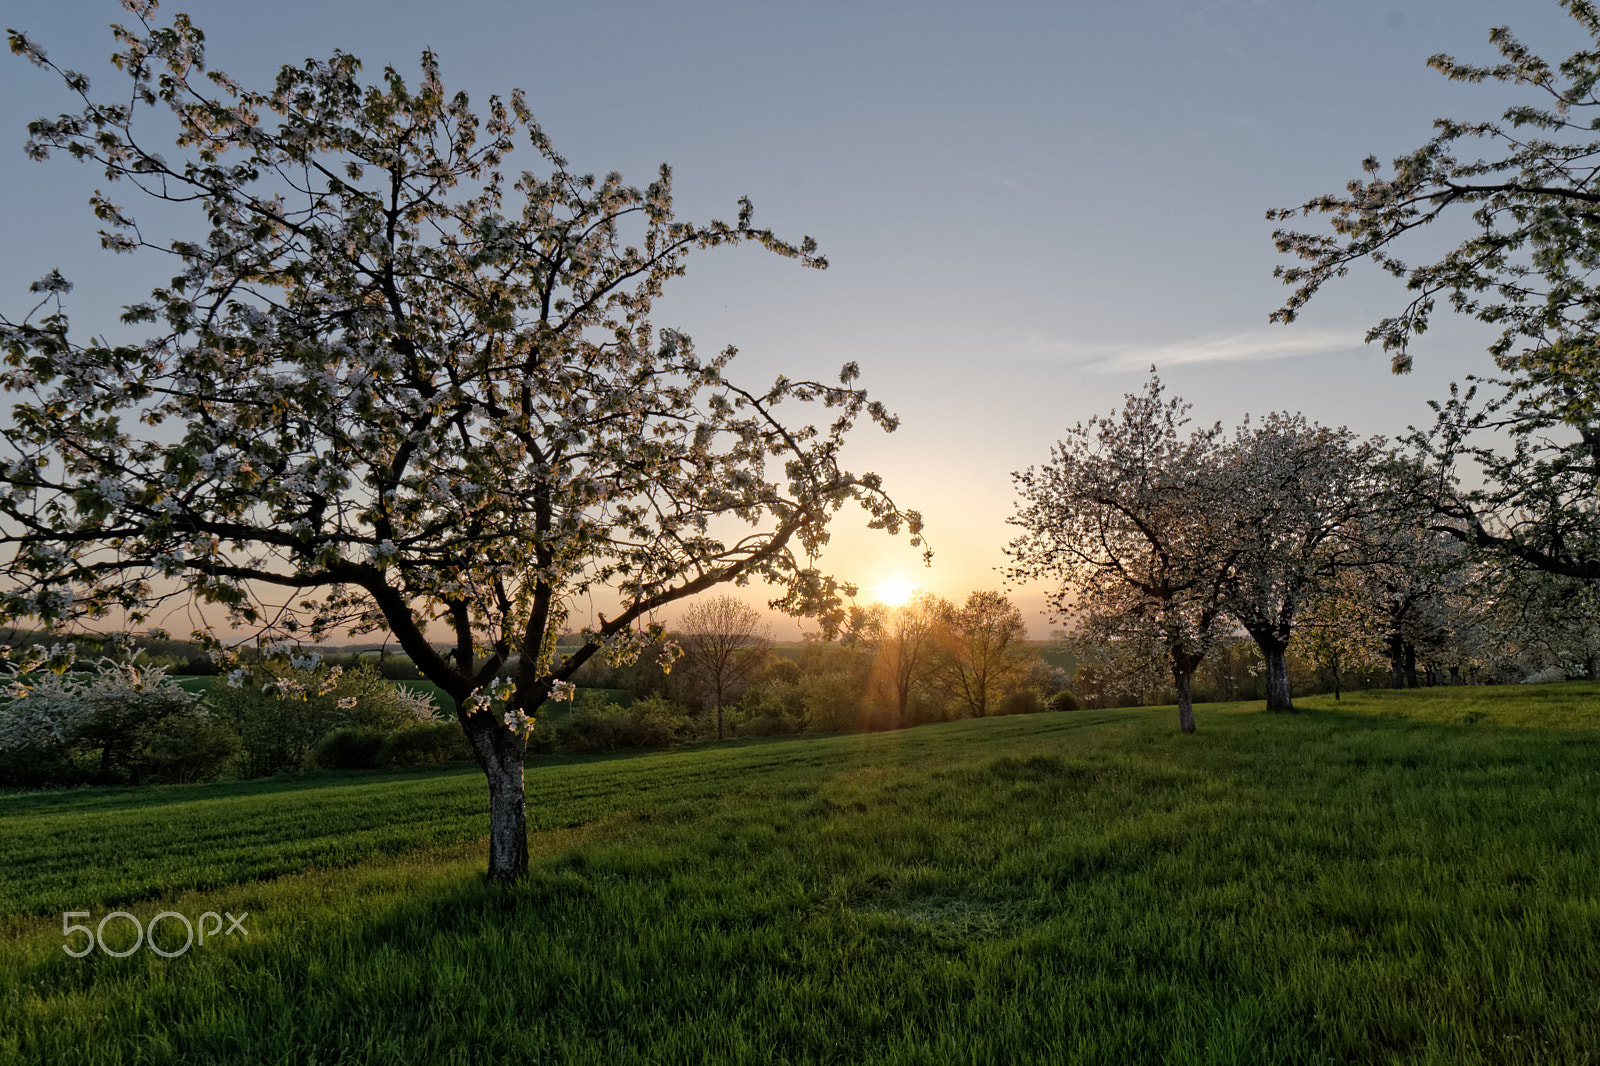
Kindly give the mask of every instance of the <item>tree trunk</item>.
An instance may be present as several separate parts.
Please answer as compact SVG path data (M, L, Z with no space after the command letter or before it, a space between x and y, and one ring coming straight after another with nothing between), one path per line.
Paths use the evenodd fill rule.
M1193 734L1196 729L1191 693L1192 669L1182 670L1174 666L1174 679L1177 695L1180 729L1184 734Z
M1405 688L1415 689L1420 687L1417 671L1417 658L1414 644L1407 642L1404 646L1405 655L1404 660L1404 670Z
M717 739L720 741L725 738L724 719L724 713L722 704L720 698L716 703L715 710L717 725Z
M1276 713L1289 712L1294 710L1286 661L1287 642L1274 640L1266 641L1258 640L1267 668L1266 710Z
M1386 644L1389 655L1391 675L1391 689L1397 689L1406 688L1405 659L1404 655L1405 643L1400 632L1396 630L1390 634Z
M1192 676L1202 661L1202 656L1171 649L1169 656L1177 698L1180 729L1185 734L1193 734L1196 728L1193 710L1191 687Z
M480 723L463 723L476 756L487 777L490 797L490 839L488 877L491 881L513 882L525 876L528 869L528 853L523 761L526 749L526 737L501 727L491 719Z

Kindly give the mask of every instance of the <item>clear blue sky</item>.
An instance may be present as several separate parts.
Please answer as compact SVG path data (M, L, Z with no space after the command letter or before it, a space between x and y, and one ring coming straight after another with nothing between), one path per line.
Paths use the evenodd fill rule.
M162 12L187 11L207 35L210 64L260 86L281 64L342 49L360 57L373 77L390 64L411 78L424 47L439 52L445 84L479 100L520 86L555 145L576 167L647 182L661 161L672 163L681 215L731 217L738 195L754 199L758 220L788 235L813 234L833 264L824 274L748 249L704 256L658 306L657 324L685 327L705 349L738 344L747 377L830 375L847 359L861 362L864 384L903 417L896 435L862 432L853 465L880 472L899 500L926 513L937 559L925 572L913 550L843 519L826 562L842 577L868 585L898 576L952 597L998 585L1015 469L1044 461L1064 426L1117 406L1153 363L1204 422L1287 408L1365 433L1395 434L1430 418L1424 402L1467 373L1488 369L1482 332L1442 321L1416 349L1417 372L1394 379L1381 352L1361 348L1365 327L1399 307L1405 292L1387 277L1353 277L1326 294L1292 328L1266 324L1282 297L1264 211L1342 187L1369 152L1386 159L1423 143L1435 117L1490 118L1511 102L1501 87L1452 84L1425 66L1435 51L1488 61L1487 30L1506 23L1546 58L1561 59L1587 40L1553 0L1128 0L1122 3L924 2L416 2L168 0ZM34 165L20 152L27 120L72 107L57 83L15 56L0 62L1 302L12 315L26 307L26 284L56 266L78 285L68 309L97 330L151 286L136 260L99 252L85 201L98 175L63 158ZM8 0L5 21L109 89L110 24L127 16L104 0ZM1049 631L1035 594L1022 595L1037 636Z

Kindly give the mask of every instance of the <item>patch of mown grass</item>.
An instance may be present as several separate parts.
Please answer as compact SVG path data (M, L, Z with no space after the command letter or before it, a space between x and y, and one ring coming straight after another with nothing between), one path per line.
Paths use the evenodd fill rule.
M25 911L0 942L0 1059L21 1062L472 1062L520 1059L565 1062L1593 1062L1600 1044L1600 907L1595 878L1600 736L1558 689L1468 693L1485 718L1463 723L1405 693L1307 704L1299 715L1265 715L1250 707L1200 708L1200 733L1178 736L1171 710L1083 712L967 722L890 734L812 739L529 766L532 872L510 890L482 882L481 784L473 773L440 771L261 785L0 799L0 892ZM249 910L251 933L167 961L149 953L73 960L62 953L60 910L108 911L116 901L135 913ZM110 816L154 853L219 849L221 876L188 859L123 871L96 858L89 827ZM417 850L389 852L409 825Z
M1430 722L1469 725L1482 723L1504 726L1523 726L1544 730L1570 729L1588 732L1600 729L1600 682L1578 682L1574 683L1515 686L1448 686L1402 690L1378 690L1345 692L1339 701L1326 694L1295 700L1302 707L1384 717L1419 723Z

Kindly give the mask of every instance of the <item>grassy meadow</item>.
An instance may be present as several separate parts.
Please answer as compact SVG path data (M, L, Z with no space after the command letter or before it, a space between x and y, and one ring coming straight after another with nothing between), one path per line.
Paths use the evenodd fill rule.
M1350 694L1301 700L1300 714L1267 716L1256 705L1198 707L1199 734L1179 736L1172 708L1090 711L961 722L894 733L740 742L635 756L540 758L528 766L532 871L520 886L484 884L486 791L476 767L305 776L243 784L0 795L0 1063L794 1062L799 1063L1600 1063L1600 684ZM245 929L167 959L149 950L68 957L62 913L90 911L90 926L117 909L148 921L159 912L247 914ZM114 951L133 944L132 924L117 918L105 930ZM161 943L181 944L169 919Z

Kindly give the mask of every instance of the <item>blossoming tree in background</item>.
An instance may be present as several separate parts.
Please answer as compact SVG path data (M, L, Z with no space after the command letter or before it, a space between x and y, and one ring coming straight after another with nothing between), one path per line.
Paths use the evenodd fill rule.
M1238 513L1232 525L1238 539L1227 609L1258 645L1267 669L1267 710L1293 710L1285 653L1296 630L1299 611L1346 570L1363 562L1357 528L1385 507L1379 488L1379 465L1385 454L1381 437L1362 441L1346 428L1334 429L1310 423L1301 415L1276 411L1252 425L1247 420L1227 449L1230 504Z
M1180 729L1189 734L1195 730L1190 684L1194 672L1222 634L1227 595L1240 551L1219 425L1183 434L1188 407L1177 400L1163 401L1163 385L1153 371L1145 393L1126 396L1122 410L1073 426L1053 449L1050 463L1013 475L1022 501L1010 522L1024 531L1007 547L1009 580L1046 580L1058 585L1049 602L1057 617L1073 620L1080 635L1098 643L1158 649L1168 661L1178 695Z

